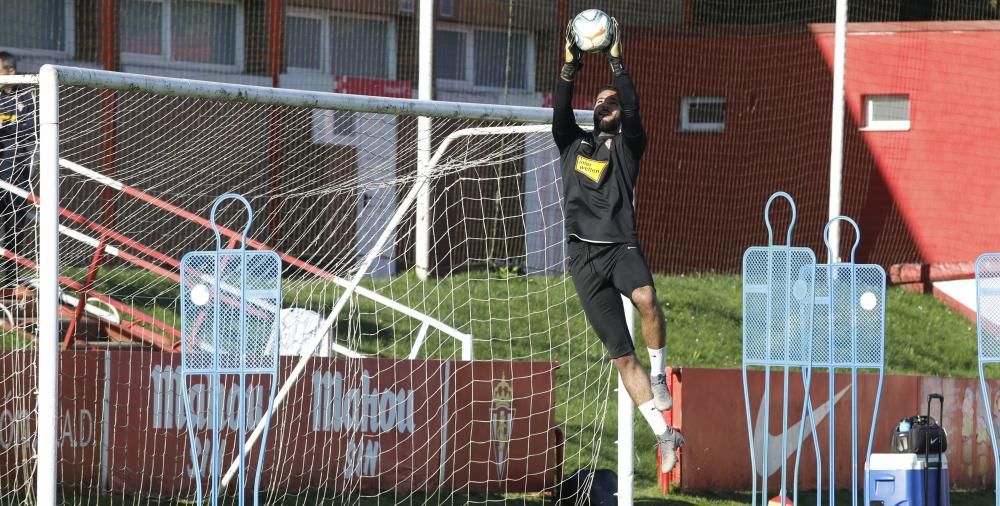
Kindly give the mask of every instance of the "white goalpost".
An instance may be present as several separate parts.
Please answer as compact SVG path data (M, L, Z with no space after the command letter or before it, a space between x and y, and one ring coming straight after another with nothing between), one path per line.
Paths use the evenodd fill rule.
M198 403L204 387L180 383L174 356L177 258L207 242L206 207L219 193L244 193L263 217L249 234L248 248L276 250L285 264L283 308L282 341L296 345L282 361L274 406L247 403L248 454L266 450L264 489L268 501L375 497L403 501L412 495L557 493L564 472L601 466L600 446L617 441L619 475L619 503L631 504L633 405L619 383L618 410L609 409L612 370L577 303L562 264L564 253L557 155L549 135L550 109L344 95L163 78L46 65L38 76L39 136L37 186L2 188L38 209L36 251L10 254L37 287L37 328L14 327L37 344L37 442L35 492L38 504L54 504L71 489L143 497L190 498L192 473L208 471L187 459L184 425L204 423L205 410L185 418L177 406L181 387ZM98 413L94 441L81 436L70 451L66 413ZM275 420L265 449L255 447L262 410L274 408ZM222 443L221 473L231 470L239 451L231 437ZM233 240L238 218L222 213L224 239ZM221 407L231 430L237 418L232 406ZM421 163L420 147L429 141L434 153ZM259 400L265 387L251 386L246 398ZM587 123L591 111L577 111L578 122ZM88 387L86 372L104 379Z
M40 504L56 504L58 451L59 391L60 357L58 343L59 252L58 233L59 172L58 167L59 139L58 75L53 67L43 67L39 74L39 165L40 169L39 186L39 251L46 251L48 255L39 255L38 319L39 325L38 376L44 380L38 382L37 399L38 411L37 434L38 444L37 498Z

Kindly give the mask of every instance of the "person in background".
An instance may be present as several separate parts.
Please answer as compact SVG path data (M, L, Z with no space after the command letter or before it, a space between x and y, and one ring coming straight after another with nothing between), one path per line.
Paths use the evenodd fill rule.
M31 90L8 84L0 84L0 180L23 190L29 191L32 160L36 147L35 97ZM23 255L24 251L28 225L26 217L31 203L3 187L0 191L0 245L4 258L0 260L0 288L15 288L18 284L18 270L13 255ZM5 51L0 51L0 77L17 74L17 63L15 56Z

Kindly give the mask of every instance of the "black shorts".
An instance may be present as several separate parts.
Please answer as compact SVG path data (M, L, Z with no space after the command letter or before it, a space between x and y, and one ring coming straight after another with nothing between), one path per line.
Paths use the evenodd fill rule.
M645 286L654 287L651 272L638 245L622 244L602 244L571 240L568 244L569 270L584 311L590 323L608 351L612 359L621 357L633 352L635 348L628 330L623 303L620 296L624 295L630 299L633 290Z

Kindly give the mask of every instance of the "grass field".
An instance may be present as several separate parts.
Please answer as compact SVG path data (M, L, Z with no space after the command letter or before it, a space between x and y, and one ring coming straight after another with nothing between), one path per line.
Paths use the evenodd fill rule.
M501 506L542 506L553 503L552 499L538 495L526 496L462 496L438 494L416 494L401 498L387 494L380 497L354 498L348 503L341 497L314 497L308 495L294 496L284 500L267 502L262 495L261 502L278 506L306 505L313 506L336 506L353 503L359 506L394 506L398 504L429 506L477 504ZM710 493L695 495L676 493L664 495L655 487L635 490L634 504L638 506L746 506L751 502L750 493ZM99 496L64 492L60 497L60 504L69 505L92 506L96 505L121 506L138 504L135 498ZM985 506L993 504L993 492L982 492L952 491L950 495L951 506ZM140 504L160 506L194 506L195 501L142 500ZM815 492L800 495L798 506L816 506ZM837 493L837 504L850 505L850 493ZM237 502L227 498L220 501L220 505L235 506ZM15 504L31 503L26 500ZM823 505L827 504L825 494ZM859 505L864 502L859 498Z
M411 273L385 280L367 280L365 286L474 335L477 359L558 360L557 419L572 437L567 441L566 474L579 467L615 468L615 415L610 366L604 358L604 350L583 318L572 284L561 276L514 276L486 271L470 275L456 275L421 283ZM700 275L656 276L657 289L668 321L668 365L696 367L739 367L741 359L741 281L738 275ZM887 294L887 368L890 373L972 376L976 373L976 345L974 325L933 298L892 287ZM337 340L360 351L387 356L406 356L419 327L417 322L358 298L348 310L356 317L343 321L337 329ZM150 275L121 270L103 273L96 288L177 325L175 306L177 287L172 282ZM636 449L636 504L714 505L747 504L747 494L693 497L676 494L666 500L656 487L654 439L637 418ZM322 313L331 308L342 290L325 282L289 280L284 284L284 307L307 307ZM457 341L432 332L422 355L428 357L457 357ZM976 493L955 495L953 504L984 504L988 496ZM541 499L528 497L524 501L531 504Z
M491 340L511 341L505 349L486 346L487 353L477 358L529 358L549 352L547 346L562 346L561 336L582 337L588 330L571 283L560 276L522 276L506 278L483 275L458 275L420 283L412 273L385 280L368 280L362 285L457 326L459 317L465 316L466 324L458 328L471 333L477 341L477 356ZM659 298L667 318L669 365L692 367L739 367L741 359L741 278L737 275L699 274L655 277ZM886 356L889 373L953 376L976 376L976 325L934 298L890 287L887 294ZM175 304L179 292L175 284L161 277L131 271L102 273L97 288L152 314L170 324L179 325ZM386 310L376 312L373 304L361 298L357 309L363 316L358 332L360 351L391 356L406 355L410 342L399 337L414 334L419 323L394 315L391 326L383 326ZM331 308L342 290L326 282L286 280L284 307L308 307L320 311ZM428 350L444 357L455 351L456 343L443 340ZM597 355L573 356L574 360L601 358L601 349ZM589 333L586 339L596 341Z

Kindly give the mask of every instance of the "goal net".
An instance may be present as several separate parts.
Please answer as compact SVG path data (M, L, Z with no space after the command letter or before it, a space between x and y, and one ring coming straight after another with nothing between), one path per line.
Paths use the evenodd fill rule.
M81 503L195 499L195 473L210 475L210 398L221 398L221 475L238 457L238 383L223 380L221 393L181 377L179 261L186 252L216 249L208 212L217 197L230 191L244 195L255 210L246 248L275 250L283 258L280 384L287 394L277 403L264 449L261 500L270 503L464 502L557 492L561 480L575 470L614 466L614 411L608 401L614 378L600 342L592 336L564 268L564 242L557 156L542 109L420 104L408 111L433 115L430 163L418 174L417 118L390 100L338 96L344 107L332 107L330 95L221 86L143 77L111 79L110 74L61 68L61 75L86 75L59 88L59 280L60 326L58 478L60 498ZM38 337L28 300L5 328L1 363L0 501L26 501L34 491L34 425ZM4 257L18 265L16 284L27 300L36 295L37 263L48 253L29 241ZM270 381L250 376L245 389L247 432L253 430L269 408ZM246 217L241 206L222 205L218 218L222 248L237 248ZM36 211L37 164L29 182L5 188L5 197ZM195 426L199 443L193 459L187 429ZM255 463L262 440L255 440L245 462ZM237 481L226 478L225 495L234 496ZM189 419L183 403L185 389L192 404ZM227 286L217 287L223 305Z

